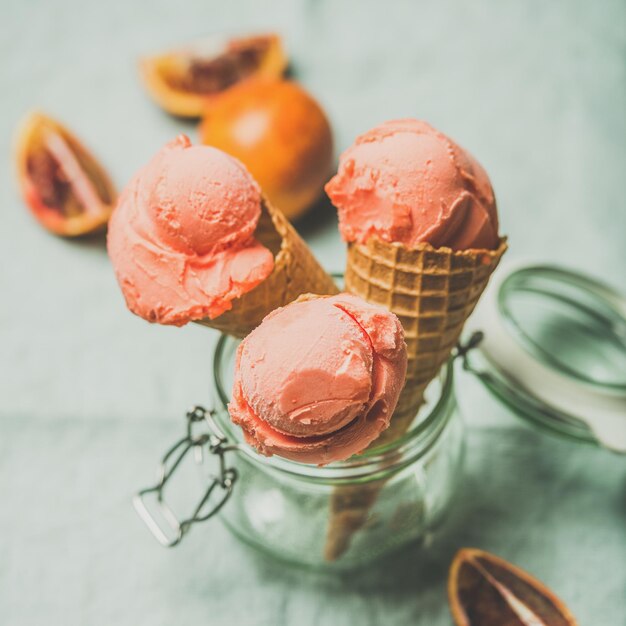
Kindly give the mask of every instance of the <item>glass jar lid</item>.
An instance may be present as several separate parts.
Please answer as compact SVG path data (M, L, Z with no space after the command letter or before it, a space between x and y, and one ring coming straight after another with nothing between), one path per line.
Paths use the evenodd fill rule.
M476 374L492 393L518 414L535 424L564 436L585 442L598 443L618 452L626 453L626 298L611 288L591 278L566 269L545 265L516 266L494 277L468 325L468 332L482 333L477 349L465 353L465 368Z

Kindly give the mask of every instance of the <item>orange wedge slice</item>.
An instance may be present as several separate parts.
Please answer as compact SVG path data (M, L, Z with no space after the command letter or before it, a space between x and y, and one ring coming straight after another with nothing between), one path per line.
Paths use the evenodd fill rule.
M50 231L58 235L72 237L87 234L102 228L107 224L116 200L116 191L106 171L74 135L57 121L40 113L32 113L23 122L18 133L16 155L18 178L24 201L41 224Z
M253 77L273 78L280 77L286 69L287 60L280 38L273 33L235 38L214 37L203 40L182 48L140 59L140 72L146 88L156 103L171 114L184 117L200 117L208 101L231 86Z
M448 585L449 599L452 615L457 626L576 626L576 620L565 605L544 585L529 574L492 554L477 549L465 548L458 552L451 565Z

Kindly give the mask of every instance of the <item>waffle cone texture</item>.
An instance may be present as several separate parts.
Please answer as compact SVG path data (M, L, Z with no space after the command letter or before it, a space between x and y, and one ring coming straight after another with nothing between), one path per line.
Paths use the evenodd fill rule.
M371 237L366 244L350 243L348 247L347 265L345 275L346 291L393 312L400 320L404 329L408 356L407 378L389 427L371 446L378 446L390 443L407 432L422 402L425 389L447 360L458 341L465 322L472 312L507 247L506 238L501 238L498 249L455 251L447 247L435 248L425 242L411 249L397 243L388 243ZM325 554L327 560L336 560L349 546L351 537L367 520L368 514L383 484L338 488L332 496L331 511Z
M242 339L259 325L265 316L275 309L287 305L303 293L312 293L322 295L333 295L339 292L333 280L317 261L308 247L283 214L263 199L261 215L254 237L274 254L274 268L271 274L252 290L233 301L232 308L214 319L205 318L196 322Z

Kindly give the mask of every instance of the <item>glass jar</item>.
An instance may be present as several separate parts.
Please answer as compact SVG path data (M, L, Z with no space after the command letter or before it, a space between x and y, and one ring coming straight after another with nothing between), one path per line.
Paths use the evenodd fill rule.
M135 508L161 544L170 547L179 543L192 525L208 519L217 513L230 531L247 544L284 561L299 565L322 569L349 569L375 560L423 538L434 530L450 505L461 470L464 446L464 430L455 399L452 363L447 364L425 392L425 401L409 431L396 441L371 449L346 461L321 467L260 455L244 441L241 430L231 423L227 410L238 341L222 335L217 345L214 358L214 392L216 407L212 412L196 407L189 412L187 434L167 452L161 465L157 484L141 491L135 498ZM204 493L192 514L181 521L170 503L171 493L165 499L165 487L190 450L199 466Z
M280 559L308 566L353 567L378 558L421 538L435 526L449 506L461 469L463 446L463 426L458 414L454 393L452 368L450 363L426 391L426 401L412 427L405 436L387 446L375 447L350 460L321 467L293 462L276 456L264 458L243 442L242 433L229 419L227 410L238 341L223 336L217 345L214 362L214 390L217 403L216 420L229 441L236 441L240 453L234 463L240 479L230 501L221 511L221 518L230 530L245 542Z

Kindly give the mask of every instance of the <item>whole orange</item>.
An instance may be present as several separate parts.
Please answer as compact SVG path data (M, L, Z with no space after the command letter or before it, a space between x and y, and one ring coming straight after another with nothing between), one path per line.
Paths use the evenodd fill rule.
M333 160L332 130L322 107L302 88L290 80L248 80L230 88L215 98L208 107L200 127L200 138L203 143L219 148L242 161L259 183L269 201L291 219L298 218L321 194L324 184L330 176Z

